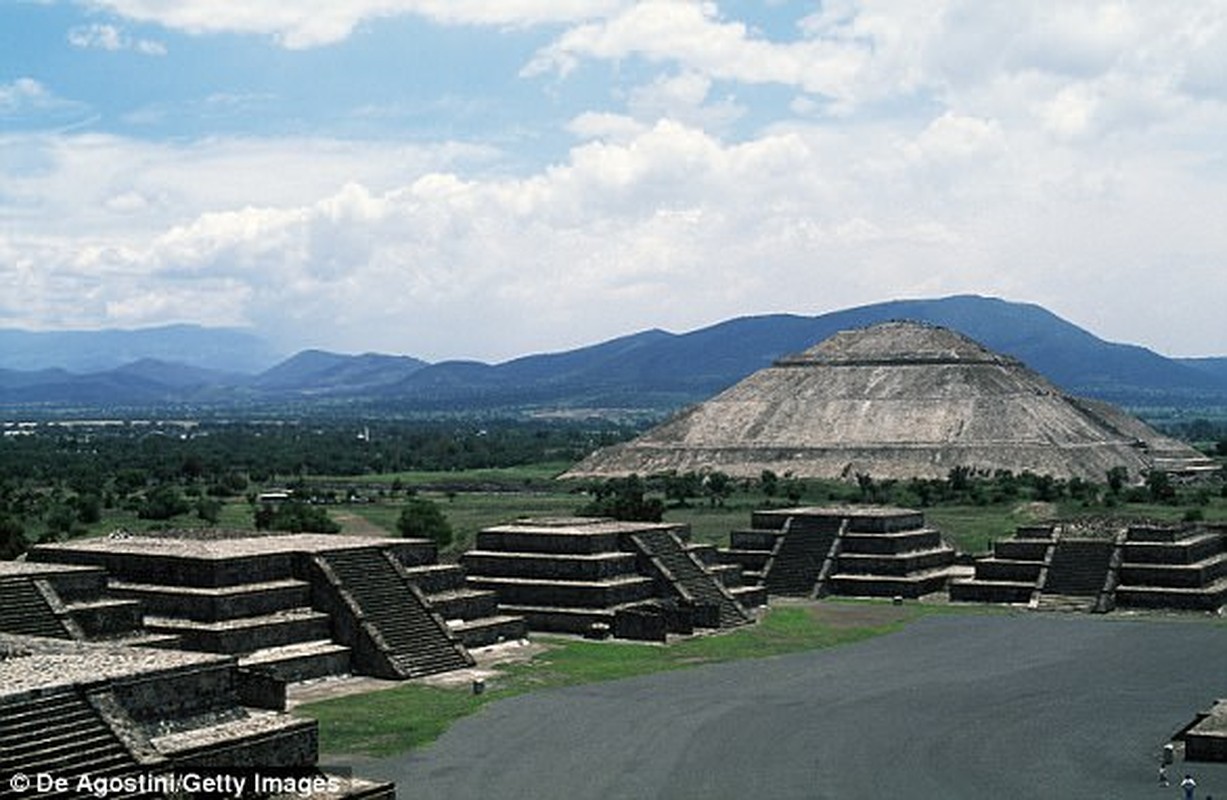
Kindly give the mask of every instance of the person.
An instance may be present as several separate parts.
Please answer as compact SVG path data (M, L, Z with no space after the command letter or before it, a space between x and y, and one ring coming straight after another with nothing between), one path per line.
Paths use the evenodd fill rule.
M1191 775L1186 773L1180 785L1184 792L1184 796L1185 800L1194 800L1194 791L1197 785L1196 781Z
M1158 782L1161 787L1166 787L1170 786L1167 768L1166 764L1161 762L1158 771Z

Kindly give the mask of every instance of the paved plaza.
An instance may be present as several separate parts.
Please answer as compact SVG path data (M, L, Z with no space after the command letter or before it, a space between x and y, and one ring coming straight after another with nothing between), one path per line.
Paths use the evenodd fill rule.
M1202 619L1128 619L1020 612L1013 615L962 614L925 618L894 634L845 647L538 693L501 701L458 723L432 747L362 767L363 774L396 781L402 798L804 798L946 800L965 798L1179 798L1175 785L1187 767L1199 781L1198 797L1227 797L1227 764L1174 764L1172 788L1159 789L1156 779L1159 751L1167 737L1227 692L1227 626Z

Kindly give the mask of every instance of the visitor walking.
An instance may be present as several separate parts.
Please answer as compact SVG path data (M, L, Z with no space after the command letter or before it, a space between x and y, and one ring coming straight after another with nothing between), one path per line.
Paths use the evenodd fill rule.
M1184 792L1184 796L1185 800L1194 800L1194 791L1197 785L1196 781L1191 775L1186 773L1180 785Z

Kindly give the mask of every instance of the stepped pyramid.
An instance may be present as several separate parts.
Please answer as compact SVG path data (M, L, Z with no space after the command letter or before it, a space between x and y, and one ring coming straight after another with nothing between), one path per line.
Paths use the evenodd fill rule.
M1162 435L1110 404L1072 397L1012 358L998 354L949 329L912 322L889 322L862 329L840 332L799 355L784 358L747 378L708 401L683 412L632 441L598 451L574 467L565 477L592 477L716 470L738 477L757 477L764 470L801 477L850 478L861 472L876 478L945 478L954 466L986 473L1007 470L1102 482L1108 470L1123 466L1134 479L1155 468L1177 473L1213 469L1213 463L1191 448Z
M1117 608L1149 608L1215 612L1227 606L1227 526L1222 524L1194 523L1134 522L1107 519L1023 526L1011 538L994 541L992 555L976 560L973 577L953 581L948 588L953 601L1029 604L1040 609L1107 611Z
M747 608L765 603L765 594L753 587L740 586L740 568L714 565L715 551L690 544L688 526L665 523L631 522L591 517L529 518L484 529L478 535L475 549L468 551L461 559L472 586L497 593L501 611L523 617L530 630L587 634L609 632L623 638L662 639L669 633L692 633L694 628L729 628L754 621Z
M32 612L55 586L6 586L26 576L0 572L0 601L10 596L22 601L26 625L20 628L10 614L0 610L0 630L77 639L72 624L97 608L118 608L141 623L147 636L172 637L181 649L235 655L240 666L288 682L351 672L391 679L412 678L472 666L473 659L466 648L524 636L524 620L498 612L495 593L468 587L460 567L437 564L436 545L425 540L306 534L253 535L250 531L200 530L164 531L155 536L78 540L38 545L30 550L24 571L37 576L55 576L56 585L74 587L89 578L95 593L105 593L106 599L90 604L69 604L60 612L49 606L38 617L39 630L29 630Z

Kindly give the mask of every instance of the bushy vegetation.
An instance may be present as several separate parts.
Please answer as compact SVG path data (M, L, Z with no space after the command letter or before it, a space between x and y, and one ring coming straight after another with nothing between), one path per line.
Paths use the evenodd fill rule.
M1020 473L979 474L960 466L940 479L890 480L862 472L845 481L822 481L766 471L747 480L716 471L672 473L607 480L560 482L553 477L591 450L629 436L634 431L604 424L525 422L387 422L367 424L326 421L213 423L193 427L131 423L103 426L40 426L33 435L0 438L0 557L11 557L36 541L102 533L121 527L137 530L200 526L303 531L374 531L431 538L444 550L467 550L480 528L526 515L584 514L690 524L698 541L727 542L728 531L746 524L749 510L766 506L868 503L919 508L963 549L978 553L993 539L1043 515L1110 514L1196 520L1227 519L1227 494L1221 480L1189 487L1157 472L1140 481L1117 470L1094 482ZM286 490L295 503L266 506L257 497L268 489Z
M33 542L89 534L111 523L149 528L223 524L279 530L327 531L339 528L318 505L352 501L361 491L355 484L379 483L376 491L397 494L404 486L380 483L382 476L412 474L429 470L439 475L550 462L567 464L598 447L623 439L631 432L617 426L487 420L480 422L416 422L383 420L378 423L322 420L178 423L41 424L0 440L0 553L18 554ZM290 488L303 505L266 509L254 501L260 488ZM339 486L320 486L318 475L331 476Z
M443 512L435 502L421 497L410 497L406 501L397 521L397 529L400 534L408 538L425 538L433 542L441 549L450 545L453 540L453 531Z

